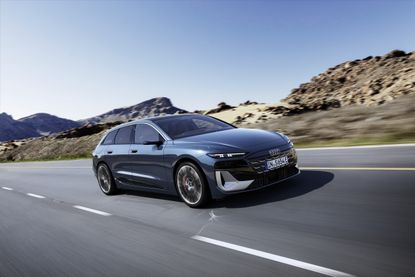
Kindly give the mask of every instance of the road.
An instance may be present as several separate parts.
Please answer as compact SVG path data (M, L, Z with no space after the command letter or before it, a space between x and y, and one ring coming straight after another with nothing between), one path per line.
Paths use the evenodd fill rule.
M302 174L284 183L252 193L233 196L213 203L204 209L191 209L174 197L132 192L109 197L100 192L90 166L91 160L0 164L0 276L261 276L415 276L415 145L392 147L298 150Z

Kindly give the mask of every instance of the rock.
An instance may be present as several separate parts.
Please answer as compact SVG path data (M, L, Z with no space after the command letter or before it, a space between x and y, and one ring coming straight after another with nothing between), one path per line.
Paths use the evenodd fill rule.
M264 109L264 111L269 112L273 114L287 114L290 110L290 109L284 106L269 106Z
M212 114L217 113L235 108L234 106L231 106L227 104L224 102L220 102L218 105L218 107L214 109L209 110L204 114Z
M344 66L345 69L347 69L358 64L357 63L356 61L350 61L352 62L347 62Z
M259 103L257 102L248 100L246 101L245 102L240 104L242 106L255 105Z
M244 119L246 119L251 117L254 115L251 113L246 113L241 117Z
M241 124L246 120L242 117L241 116L237 116L233 122L231 123L233 124L237 124L235 125Z
M384 56L384 59L387 59L401 57L406 56L406 53L404 51L400 50L394 50Z
M337 82L341 83L342 84L347 80L346 77L342 77L344 76L337 78Z

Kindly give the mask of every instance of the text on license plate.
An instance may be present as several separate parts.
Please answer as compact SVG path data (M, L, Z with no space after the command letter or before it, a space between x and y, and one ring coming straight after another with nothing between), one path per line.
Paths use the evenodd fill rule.
M266 168L269 170L271 170L283 167L288 164L288 158L287 156L283 156L275 159L266 161Z

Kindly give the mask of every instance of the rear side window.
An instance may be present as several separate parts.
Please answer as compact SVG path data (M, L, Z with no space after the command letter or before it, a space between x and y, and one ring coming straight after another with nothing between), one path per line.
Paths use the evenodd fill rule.
M117 134L115 138L115 144L130 144L132 141L132 137L133 131L135 126L128 126L119 129Z
M114 140L117 133L117 130L115 130L108 133L108 134L104 140L102 144L105 145L114 144Z
M147 141L164 141L164 140L160 134L152 127L146 124L140 124L136 126L135 137L135 143L138 144L142 144Z

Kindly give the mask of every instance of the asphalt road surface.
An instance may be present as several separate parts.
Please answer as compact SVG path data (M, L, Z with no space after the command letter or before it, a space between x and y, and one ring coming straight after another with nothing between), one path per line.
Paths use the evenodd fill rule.
M91 169L91 160L26 163L0 164L0 276L255 276L415 276L415 145L389 147L298 150L302 174L291 180L256 192L238 195L214 202L204 209L191 209L174 197L132 192L109 197L101 193Z

